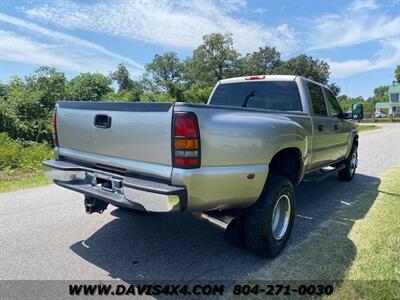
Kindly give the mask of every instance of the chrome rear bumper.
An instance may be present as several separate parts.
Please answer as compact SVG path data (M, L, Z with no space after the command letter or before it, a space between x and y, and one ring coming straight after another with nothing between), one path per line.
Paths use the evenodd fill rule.
M46 170L45 174L57 184L60 186L76 191L85 195L101 199L111 204L134 209L155 212L161 212L182 211L186 209L187 203L187 193L185 188L174 186L164 183L127 176L117 174L68 162L62 161L49 160L42 162ZM107 187L102 186L101 182L107 182Z

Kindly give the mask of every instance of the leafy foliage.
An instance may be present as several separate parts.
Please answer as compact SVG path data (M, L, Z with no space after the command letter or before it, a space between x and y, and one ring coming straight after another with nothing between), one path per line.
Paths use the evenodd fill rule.
M389 86L387 85L385 86L380 86L374 89L374 96L377 97L382 97L380 98L388 97L388 92Z
M283 62L282 62L280 53L276 49L275 47L266 47L262 48L260 47L258 51L246 55L243 61L244 74L247 75L269 74L273 74L276 69L281 66Z
M132 89L134 83L132 79L130 79L128 70L123 64L119 64L116 70L110 74L110 79L111 79L117 82L119 87L119 92L124 91L126 91Z
M388 102L388 90L389 86L380 86L374 89L374 95L365 100L361 96L353 98L349 97L345 95L342 95L338 97L339 102L344 111L350 111L352 104L361 103L364 107L364 113L365 117L369 118L373 116L375 112L375 104L378 102Z
M7 84L0 83L0 132L6 132L10 138L26 141L45 142L51 142L50 127L50 120L52 111L57 101L65 99L79 101L140 101L171 102L175 101L195 103L206 103L213 88L217 81L228 77L262 74L287 74L300 75L328 85L335 95L339 95L340 87L333 83L329 83L329 65L325 61L302 54L284 61L279 51L274 47L264 46L253 52L242 55L234 48L233 38L231 34L212 33L204 36L201 44L185 59L181 60L175 52L167 52L155 55L152 61L145 65L145 72L142 77L137 80L131 79L128 69L122 64L118 65L114 71L107 76L99 73L82 73L73 78L68 80L64 74L52 67L42 66L28 76L11 78ZM373 114L375 102L387 101L388 85L375 88L373 96L365 100L360 97L350 98L344 95L338 97L345 110L349 110L354 102L364 104L366 117ZM395 70L396 81L400 80L400 65ZM113 85L118 87L115 92Z
M41 167L42 161L53 157L53 153L49 146L45 144L31 142L27 143L24 143L20 141L11 139L6 133L0 132L0 172L4 173L10 173L16 170L21 171L31 172L36 170Z
M192 85L191 85L189 89L188 89L183 92L184 98L188 101L186 102L197 103L206 103L213 88L214 87L204 87L194 84Z
M340 94L341 89L340 86L336 85L338 84L332 83L327 85L328 87L336 97Z
M329 65L325 61L314 58L303 54L292 58L282 64L277 69L274 73L276 74L299 75L313 80L319 82L323 84L327 84L329 77Z
M88 101L99 101L112 90L110 86L112 82L111 79L99 73L81 73L70 81L67 86L67 93L68 97L75 100Z
M233 47L233 40L231 34L225 34L216 33L212 34L206 35L203 38L203 44L193 51L193 55L185 61L184 71L185 77L190 83L206 86L214 85L219 80L235 75L235 71L237 71L237 62L240 55Z

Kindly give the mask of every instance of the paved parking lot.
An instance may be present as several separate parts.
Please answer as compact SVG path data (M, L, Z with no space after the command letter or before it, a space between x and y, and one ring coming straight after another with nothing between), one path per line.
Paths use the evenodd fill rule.
M221 231L205 223L196 220L189 214L146 214L134 212L127 212L111 208L101 215L88 215L84 212L82 195L58 187L54 185L0 194L0 279L106 279L117 278L128 281L139 279L176 279L183 280L206 279L244 279L249 273L262 275L264 279L273 279L273 275L266 272L271 261L234 246L226 242ZM334 175L320 183L303 183L296 188L297 202L297 214L291 239L288 246L282 254L282 259L298 244L304 241L344 205L349 205L361 197L366 187L379 181L379 176L400 163L400 124L388 124L382 129L360 133L359 155L360 159L358 174L352 182L347 183L339 182Z

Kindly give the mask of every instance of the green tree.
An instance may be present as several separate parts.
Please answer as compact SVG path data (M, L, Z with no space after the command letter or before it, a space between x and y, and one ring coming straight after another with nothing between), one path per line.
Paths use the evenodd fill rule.
M184 62L184 70L185 78L189 82L204 86L209 86L214 85L217 81L235 74L238 70L237 61L238 63L239 54L233 47L233 40L231 34L226 34L215 33L203 36L203 43L198 48L193 51L193 55Z
M65 98L65 88L67 80L64 73L57 71L54 67L41 66L31 75L26 77L26 82L28 90L40 93L40 103L49 111L53 110L54 106L56 102Z
M396 69L395 70L395 78L398 83L400 83L400 65L397 65Z
M259 47L259 50L250 54L247 54L244 59L244 67L245 75L270 74L272 74L274 70L282 64L281 55L279 51L277 51L275 47Z
M339 86L335 83L330 83L332 84L328 84L328 87L336 97L340 94L341 90L340 86Z
M10 82L7 88L7 94L5 100L8 104L8 109L4 117L8 120L6 124L10 124L9 119L13 118L14 124L6 129L11 137L37 141L50 140L49 129L49 118L56 102L65 98L65 91L66 79L64 74L51 67L41 66L32 73L23 79L18 77L13 77Z
M99 73L81 73L70 81L67 86L67 93L69 98L73 100L90 101L100 101L103 97L112 91L111 84L111 79Z
M344 112L345 111L351 111L351 108L353 104L358 103L365 104L366 102L361 96L354 98L349 97L346 95L341 95L337 97L337 98Z
M113 92L113 91L106 94L101 100L108 101L138 101L141 95L144 91L143 83L130 79L130 75L128 70L123 64L119 64L114 72L110 73L110 78L118 84L119 88L117 93Z
M204 87L194 84L187 89L183 92L183 96L185 100L185 102L196 103L206 103L210 95L213 88L214 87Z
M378 97L382 98L382 101L384 101L383 98L388 98L388 92L389 86L378 86L380 87L376 87L373 92L374 92L374 97Z
M6 84L4 84L0 82L0 98L1 98L5 99L7 95L8 91L8 85Z
M131 102L140 101L140 98L144 91L142 86L138 82L134 81L133 82L132 89L119 91L116 93L112 91L105 95L102 99L104 101L122 101Z
M130 90L133 86L134 85L133 80L130 79L130 75L128 70L123 64L119 64L116 70L110 74L110 78L115 81L116 81L119 87L119 92L124 91Z
M37 141L50 140L48 124L50 116L56 102L65 98L65 87L66 79L64 74L51 67L41 66L32 73L23 79L15 77L10 80L7 97L11 109L7 116L15 116L14 125L7 131L11 137Z
M182 68L180 61L175 52L167 52L162 55L156 54L153 59L151 63L146 64L145 67L146 71L150 74L151 78L157 83L163 85L167 82L176 82L180 81Z
M15 113L8 103L3 99L0 99L0 132L7 132L11 137L16 138L18 137L18 133L17 120Z
M168 93L164 92L157 92L145 91L141 96L140 100L144 102L172 102L171 97Z
M146 72L145 77L154 82L157 88L159 88L158 92L166 91L171 97L176 99L181 97L181 88L180 84L182 73L182 64L177 56L176 52L167 52L162 55L156 54L153 59L152 62L145 65Z
M276 74L297 75L305 77L323 84L327 84L329 77L329 64L325 61L308 56L304 54L291 58L282 64L274 73Z

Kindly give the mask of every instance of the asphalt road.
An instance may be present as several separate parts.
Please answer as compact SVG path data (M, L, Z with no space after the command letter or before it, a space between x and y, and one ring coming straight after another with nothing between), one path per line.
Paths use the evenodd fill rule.
M82 195L51 185L48 186L0 194L0 279L108 279L117 278L127 281L142 279L170 279L189 280L212 279L243 279L249 274L259 274L265 279L273 279L273 275L265 275L271 261L234 246L226 242L221 231L205 223L196 220L189 214L154 214L132 213L110 208L103 214L88 215L84 212ZM334 175L319 183L303 183L297 187L297 215L293 231L288 246L282 254L282 260L295 245L305 240L344 205L350 205L360 197L367 186L379 182L379 176L400 163L400 124L387 124L383 129L360 133L359 156L360 160L358 173L352 182L347 183L339 182Z

